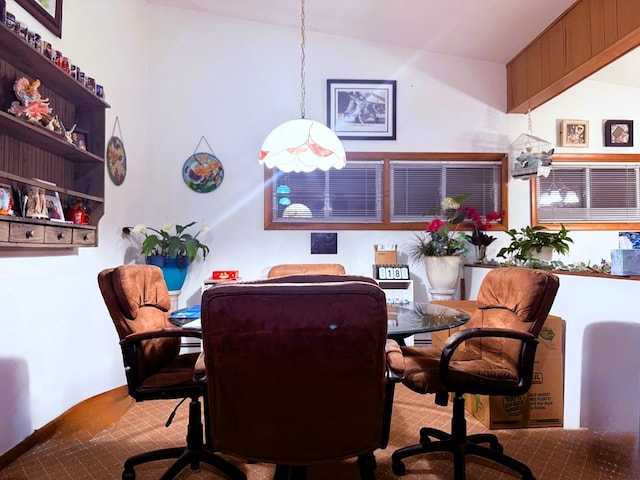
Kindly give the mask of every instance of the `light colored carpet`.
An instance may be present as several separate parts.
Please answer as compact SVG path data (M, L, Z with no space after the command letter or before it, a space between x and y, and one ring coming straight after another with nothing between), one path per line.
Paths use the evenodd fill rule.
M181 406L172 425L165 429L164 423L177 401L149 401L134 404L121 419L88 440L79 435L59 435L32 449L0 472L0 480L98 480L121 479L123 461L129 456L153 449L184 444L188 409L187 402ZM579 479L584 480L634 480L640 478L636 441L631 436L598 434L584 430L567 430L560 428L537 428L529 429L495 431L503 444L505 453L529 465L537 480ZM448 431L450 423L450 408L435 406L432 395L419 395L400 385L396 390L390 443L386 449L376 452L377 466L376 475L378 480L390 480L400 478L392 474L390 456L395 449L417 442L419 427L428 425ZM451 456L447 454L431 454L427 456L406 459L407 474L401 478L408 480L453 480ZM357 480L359 476L355 459L310 467L308 474L309 480ZM473 457L467 457L467 480L496 480L517 478L514 474L489 462ZM226 457L247 473L248 480L270 480L274 470L272 464L246 464L237 459ZM136 469L138 480L158 479L170 461L144 465ZM194 472L188 468L179 475L179 480L214 479L225 478L206 465ZM467 415L469 433L486 431L485 427L473 417Z

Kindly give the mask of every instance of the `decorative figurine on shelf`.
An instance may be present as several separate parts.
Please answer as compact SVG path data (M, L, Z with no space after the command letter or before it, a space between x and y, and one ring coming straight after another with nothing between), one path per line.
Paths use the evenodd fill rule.
M40 80L36 79L31 83L26 77L22 77L15 81L13 89L16 96L20 101L13 101L9 110L9 112L32 123L38 124L46 127L52 122L53 118L51 115L52 110L49 104L49 99L43 99L38 90L41 84Z
M28 192L28 196L26 206L26 217L39 218L49 218L46 205L45 189L40 187L30 186Z

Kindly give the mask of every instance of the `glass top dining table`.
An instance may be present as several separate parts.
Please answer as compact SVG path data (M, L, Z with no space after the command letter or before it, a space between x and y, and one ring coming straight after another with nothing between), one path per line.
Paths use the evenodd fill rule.
M405 343L404 339L416 334L431 332L457 327L466 323L469 319L469 315L463 311L446 306L425 302L416 302L403 305L390 305L387 307L388 317L388 337L395 340L403 346Z
M405 345L405 338L416 334L448 329L460 326L467 322L469 318L468 314L460 310L446 306L425 302L415 302L404 305L387 305L388 323L387 337L395 340L401 345ZM194 311L189 313L193 315L190 319L169 318L173 324L184 328L201 329L199 306L191 307Z

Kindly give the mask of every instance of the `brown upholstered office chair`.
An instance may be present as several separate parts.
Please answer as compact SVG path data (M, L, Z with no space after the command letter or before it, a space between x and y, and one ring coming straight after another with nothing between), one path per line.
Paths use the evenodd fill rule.
M341 275L345 275L345 269L343 265L339 264L319 264L283 264L272 266L268 272L267 277L270 278L296 274L320 274Z
M546 271L521 268L498 268L489 272L481 284L477 299L478 308L463 329L448 338L442 351L436 348L402 347L405 363L405 376L403 382L409 388L420 393L436 393L436 404L446 405L450 391L453 395L452 431L448 433L431 428L421 428L419 444L399 449L392 454L392 470L399 476L407 471L402 459L422 453L448 451L454 454L454 480L465 480L465 458L467 454L483 457L506 466L520 474L523 479L534 480L532 472L526 465L504 454L502 446L494 434L467 435L463 394L504 395L514 396L526 393L531 386L538 335L550 310L559 286L558 277ZM488 442L489 447L479 445Z
M177 459L163 475L162 480L174 479L188 464L193 470L199 467L200 462L204 462L229 475L235 474L237 468L214 454L203 445L203 433L200 398L205 392L205 385L194 381L194 367L198 353L179 355L182 336L200 336L199 332L184 330L174 327L168 320L170 305L170 297L160 268L147 265L126 265L104 270L98 274L98 283L105 302L119 336L129 393L136 401L163 399L183 399L190 398L189 421L186 446L151 451L130 457L124 462L123 480L135 480L134 466L147 462L173 458Z
M213 448L217 451L253 461L277 464L274 479L306 479L306 466L322 462L357 457L362 479L374 479L375 460L374 451L387 445L390 425L394 383L388 377L385 353L387 326L385 293L371 280L362 277L295 275L278 279L215 286L204 293L202 300L202 328Z

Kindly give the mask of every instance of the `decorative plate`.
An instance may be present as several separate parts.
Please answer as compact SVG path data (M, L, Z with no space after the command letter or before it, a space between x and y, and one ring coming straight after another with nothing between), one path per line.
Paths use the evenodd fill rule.
M123 142L118 136L112 136L109 140L107 146L107 168L109 176L115 185L121 185L125 179L127 167L126 160L126 155Z
M189 157L184 163L182 171L183 179L186 185L193 190L199 193L207 193L213 191L221 185L224 177L224 170L221 162L215 155L204 152L198 152Z

